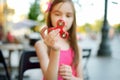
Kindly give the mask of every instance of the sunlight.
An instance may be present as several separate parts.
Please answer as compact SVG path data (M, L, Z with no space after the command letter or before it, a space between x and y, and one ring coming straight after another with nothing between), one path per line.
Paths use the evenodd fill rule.
M79 1L81 6L81 7L79 6L75 3L76 12L77 22L78 25L82 25L86 23L93 23L96 21L94 20L101 19L104 15L104 0L81 0ZM15 12L14 21L20 20L17 17L21 15L26 14L29 12L30 5L33 1L34 3L34 0L7 0L7 3L9 7L15 9ZM108 3L109 1L108 10L108 20L111 25L115 24L120 23L120 14L119 16L120 12L118 10L120 9L118 9L120 6L120 0L109 0ZM42 10L44 11L46 8L46 6L44 5L42 5ZM49 1L47 0L40 0L45 4L45 2ZM76 0L72 0L74 1ZM117 3L119 4L116 4Z
M109 22L111 25L116 24L118 23L119 25L120 21L120 10L119 12L120 4L120 0L110 0L108 4L109 8L108 6L108 18ZM111 2L114 1L116 2Z

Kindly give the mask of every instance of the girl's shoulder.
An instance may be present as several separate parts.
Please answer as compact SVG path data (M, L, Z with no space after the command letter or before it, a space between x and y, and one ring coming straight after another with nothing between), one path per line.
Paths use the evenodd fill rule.
M41 40L39 40L35 43L34 47L42 45L44 46L44 42Z
M48 48L47 47L43 40L40 40L36 42L34 46L37 50L38 47L39 49L46 50L46 52Z

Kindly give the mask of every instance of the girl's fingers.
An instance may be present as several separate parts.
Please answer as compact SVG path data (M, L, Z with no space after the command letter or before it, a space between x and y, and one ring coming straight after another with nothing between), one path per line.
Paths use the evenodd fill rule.
M58 29L51 31L49 34L49 36L52 36L50 37L54 39L59 33L60 29Z
M59 33L57 34L56 35L54 40L55 40L56 43L58 41L60 37Z
M48 42L53 46L55 42L56 40L57 42L57 38L59 37L57 37L59 34L59 30L54 30L49 33L48 34L45 39L47 39L47 43Z
M47 27L43 27L45 28L41 29L40 33L42 38L43 38L44 43L48 46L54 48L56 48L57 50L58 46L56 44L57 40L58 42L59 37L59 33L60 29L56 29L49 32L50 33L45 33L46 29L47 30L49 29Z
M71 66L67 65L61 64L60 68L66 69L67 70L71 70Z
M62 76L68 76L68 77L72 76L72 70L70 66L66 65L61 65L59 69L59 74Z
M65 69L67 70L64 69L62 69L59 71L60 75L65 76L71 76L72 75L72 71L70 70Z
M71 80L71 76L63 76L61 77L65 80Z
M45 37L45 31L49 28L45 27L41 29L40 33L42 38L44 39Z

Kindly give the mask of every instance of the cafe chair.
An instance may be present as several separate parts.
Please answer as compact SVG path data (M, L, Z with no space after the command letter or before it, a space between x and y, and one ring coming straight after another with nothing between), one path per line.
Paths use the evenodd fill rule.
M5 59L3 55L1 49L0 52L0 64L2 64L5 71L5 74L1 74L4 72L0 73L0 80L10 80L10 75L8 70L7 65L5 61Z
M24 72L31 69L35 69L40 68L40 65L36 55L36 52L34 51L23 51L23 52L20 59L19 68L19 79L17 80L23 80L24 74Z
M83 69L84 71L83 70L84 74L84 80L89 80L89 75L87 65L90 58L91 53L91 49L83 49L82 51L83 53L82 57L84 61Z

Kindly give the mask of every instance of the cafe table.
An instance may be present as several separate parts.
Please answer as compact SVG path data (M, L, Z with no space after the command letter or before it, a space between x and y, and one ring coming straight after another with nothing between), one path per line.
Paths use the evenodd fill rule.
M8 56L9 54L8 59L8 64L9 68L8 68L11 73L11 67L12 69L11 62L11 58L12 52L18 50L16 51L20 51L19 52L23 50L23 48L24 48L22 44L10 43L4 43L0 44L0 49L3 50L7 50L9 52Z

